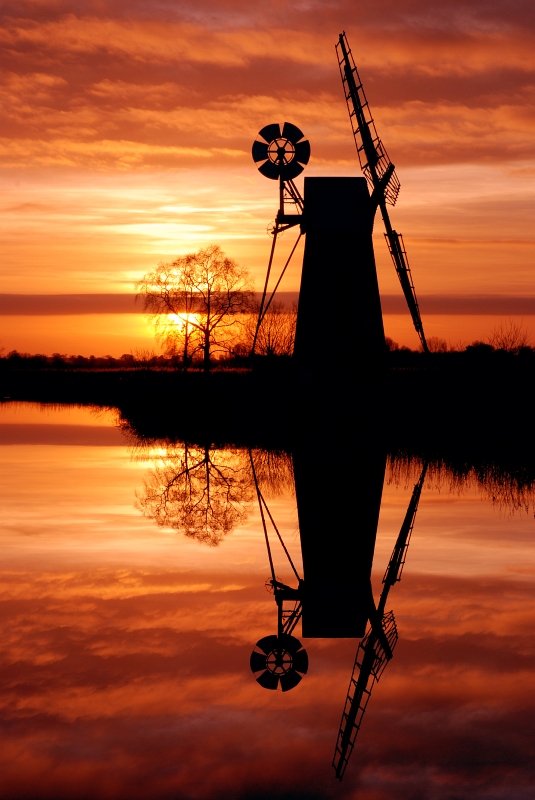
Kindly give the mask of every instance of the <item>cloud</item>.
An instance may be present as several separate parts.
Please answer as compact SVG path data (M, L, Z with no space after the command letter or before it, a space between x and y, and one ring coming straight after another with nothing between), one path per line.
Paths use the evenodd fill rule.
M13 130L27 128L26 135L0 138L0 160L3 164L25 168L39 165L114 170L127 170L190 167L208 162L219 168L236 163L244 164L250 161L250 144L265 119L297 119L312 144L312 165L354 164L354 147L346 114L342 104L327 97L303 98L292 100L262 96L232 97L210 102L204 109L185 106L167 108L141 107L138 89L121 84L118 88L117 102L107 105L85 105L68 110L45 108L41 109L39 134L28 137L28 130L38 128L34 107L24 103L13 109L7 127ZM452 104L426 104L416 101L392 108L375 107L375 115L383 139L398 165L452 163L531 159L535 117L521 104L476 109ZM115 97L111 84L106 85L106 98Z
M0 424L0 445L41 444L81 445L100 446L124 446L126 442L122 432L116 428L75 425L49 425L30 424L22 425Z
M25 167L34 166L83 166L95 169L109 169L128 170L135 168L170 166L175 168L183 164L189 165L199 160L243 157L243 152L236 150L216 148L206 149L194 147L166 146L150 145L142 142L104 139L90 142L69 138L47 140L23 139L11 140L0 138L0 161L11 166Z
M251 138L268 117L295 118L311 138L317 164L348 164L354 156L333 48L337 35L325 29L327 15L349 14L350 24L355 15L344 3L314 4L301 13L283 3L285 27L243 5L201 3L193 14L179 14L166 2L147 13L135 5L127 16L123 4L85 4L85 14L74 14L69 3L58 3L52 8L23 4L15 16L7 15L1 36L9 54L2 98L6 111L6 139L2 141L2 163L14 166L84 167L113 170L172 168L216 156L220 165L247 156ZM473 7L451 2L449 11L432 12L420 3L407 3L401 8L382 3L390 22L379 23L365 4L360 28L348 29L381 135L400 163L437 163L528 158L533 136L534 33L529 26L518 24L500 5L487 20Z
M535 297L523 296L491 295L427 295L419 294L418 299L422 312L426 315L491 315L514 316L535 315ZM405 299L400 295L383 295L381 300L384 313L404 313L406 309Z
M61 315L144 313L142 304L135 303L135 293L125 294L44 294L40 295L24 294L0 294L0 312L3 316L34 315L42 316ZM492 295L434 295L418 294L418 300L423 313L427 315L470 315L527 316L535 315L535 297L496 294ZM385 294L380 298L384 314L406 314L406 302L401 294L393 295ZM277 292L280 301L289 306L298 299L298 292Z
M67 294L53 295L18 295L0 294L0 315L64 315L102 313L142 313L142 305L136 304L134 293L128 294L89 294L71 295Z
M48 51L75 54L111 54L124 58L154 63L175 62L203 63L221 66L245 66L251 58L282 56L287 60L310 64L317 62L318 36L304 31L298 37L295 31L275 27L269 30L211 31L207 28L183 23L163 23L156 20L135 20L131 21L91 17L78 17L73 14L68 14L60 19L37 24L24 20L13 20L12 25L0 34L0 39L8 47L39 47Z
M211 11L202 15L202 3L197 15L170 16L163 13L165 3L155 8L152 13L121 15L110 3L107 12L82 14L68 13L69 3L65 7L65 13L23 16L20 9L18 15L6 16L2 37L7 47L32 55L38 53L56 64L59 53L85 57L95 55L151 64L170 63L196 65L204 64L225 67L246 67L259 59L270 62L277 60L318 69L334 65L333 48L338 36L336 17L344 19L359 62L384 72L400 70L432 76L477 74L486 71L516 69L529 72L534 70L533 41L533 26L519 24L522 18L503 8L503 21L480 20L451 4L449 18L445 6L442 13L433 14L423 5L419 11L408 3L384 11L392 17L386 22L379 9L356 22L354 9L338 4L336 11L318 3L312 13L299 13L290 4L280 3L280 9L286 25L282 26L270 16L252 13L233 19L232 8L223 3L219 9L224 24L217 24Z

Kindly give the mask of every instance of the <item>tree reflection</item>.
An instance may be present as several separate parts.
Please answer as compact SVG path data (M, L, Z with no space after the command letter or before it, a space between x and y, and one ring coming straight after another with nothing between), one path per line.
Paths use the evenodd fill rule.
M429 459L429 465L427 483L429 488L460 495L474 489L482 498L491 502L501 510L511 513L535 510L535 465L531 464L520 464L514 460L496 463L483 457L467 459L459 458L440 458ZM395 484L409 484L418 473L423 462L423 457L404 454L390 456L388 464L387 482Z
M226 534L245 521L250 512L254 488L247 453L239 450L217 449L182 444L167 446L155 467L150 470L142 491L137 495L136 507L146 516L154 520L158 526L171 528L210 546L217 546Z
M263 495L267 499L271 499L286 495L295 495L294 470L292 456L287 451L259 449L253 449L251 452L254 462L257 479ZM251 472L251 481L255 480Z
M248 450L239 448L220 448L143 439L130 432L132 456L135 460L151 460L154 464L144 481L143 489L136 493L136 507L147 517L154 520L158 526L170 528L211 546L217 546L225 536L246 520L251 512L255 489ZM294 484L292 459L288 452L257 449L253 451L258 480L264 495L268 498L294 493Z

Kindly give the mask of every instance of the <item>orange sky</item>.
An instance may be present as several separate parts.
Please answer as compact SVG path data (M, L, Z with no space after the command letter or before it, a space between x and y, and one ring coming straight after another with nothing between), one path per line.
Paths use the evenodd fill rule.
M193 798L250 797L384 800L442 796L443 788L460 800L533 796L533 745L534 522L531 512L510 513L483 500L474 485L451 491L447 480L437 487L432 473L423 493L402 579L390 592L388 607L394 609L400 637L393 660L374 690L344 783L335 782L330 762L356 647L356 640L306 640L311 670L291 693L267 692L256 684L247 664L254 641L274 630L276 607L263 585L270 571L257 508L215 548L158 527L133 507L152 461L132 460L124 439L114 426L112 412L3 403L0 407L0 467L3 515L0 581L0 764L4 797L94 798ZM411 494L414 474L385 485L374 563L373 587L377 592ZM295 498L286 493L268 503L299 567Z
M483 3L448 0L438 6L417 0L365 2L278 2L266 6L230 0L203 0L187 6L163 0L157 4L113 0L88 2L5 2L3 6L0 159L2 176L1 293L100 293L133 291L133 283L158 262L215 242L252 271L259 289L270 245L265 231L276 210L276 186L256 172L249 146L263 124L288 119L301 127L312 143L312 156L306 175L360 175L333 49L339 32L346 29L380 134L397 169L403 188L391 219L404 236L425 321L425 295L535 295L533 214L535 203L534 111L535 40L532 4L522 2ZM120 355L134 334L124 317L107 326L108 350L83 317L70 317L70 334L55 335L40 319L19 324L7 316L0 334L0 346L25 350L94 350ZM454 341L488 332L492 320L432 320L433 331ZM376 252L382 293L400 292L378 223ZM410 328L387 317L386 332L412 343ZM284 289L297 290L300 272L296 263ZM524 324L535 332L532 316Z

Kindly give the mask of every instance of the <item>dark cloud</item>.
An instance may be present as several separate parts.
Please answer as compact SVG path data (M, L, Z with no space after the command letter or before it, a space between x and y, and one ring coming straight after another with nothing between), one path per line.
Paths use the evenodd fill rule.
M127 443L125 435L117 428L101 426L38 424L26 424L22 425L0 424L0 445L31 444L76 445L101 446L123 446Z
M43 316L101 314L144 313L144 308L142 302L137 302L135 293L123 294L115 294L6 294L0 294L0 316L28 316L36 315ZM283 292L277 293L279 301L288 307L298 300L298 292ZM259 299L262 293L257 293Z
M418 298L422 313L429 315L437 314L442 315L483 315L526 316L535 314L535 297L519 297L499 295L422 295ZM405 313L404 298L400 296L384 295L381 300L384 313Z
M39 295L18 295L0 294L0 314L5 316L16 315L65 315L143 313L143 305L135 302L135 294ZM483 315L526 316L535 315L535 297L529 296L489 295L418 295L421 310L427 315ZM406 302L401 294L391 295L386 293L381 299L383 312L387 314L406 314ZM290 305L298 299L298 292L279 292L278 297L283 304Z
M5 315L72 315L102 313L131 313L142 312L142 305L135 302L135 294L86 294L74 295L70 294L60 295L20 295L0 294L0 314Z
M147 5L112 2L7 5L4 10L5 134L20 145L5 146L4 163L80 163L109 168L122 161L132 168L196 163L212 148L230 147L248 154L251 138L266 114L279 115L289 109L315 133L314 157L324 160L346 159L353 155L334 51L337 34L345 26L384 138L395 148L398 163L433 163L530 158L532 147L535 19L529 4L450 2L435 9L423 2L385 3L327 3L279 4L269 8L243 3L202 3L186 8L171 2ZM91 148L98 142L123 142L124 158L108 144ZM136 158L128 157L126 141L141 145ZM168 147L189 148L190 152L157 152Z

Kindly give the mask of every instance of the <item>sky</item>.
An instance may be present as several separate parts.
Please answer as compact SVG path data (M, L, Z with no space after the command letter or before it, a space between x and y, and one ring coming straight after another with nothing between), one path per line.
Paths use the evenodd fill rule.
M373 692L344 781L337 783L330 764L357 645L356 639L303 639L310 661L309 673L291 693L268 692L257 685L248 665L253 644L276 627L276 606L265 587L269 566L258 509L247 501L245 517L214 548L157 524L135 508L151 469L168 458L165 444L140 454L116 427L112 411L5 403L0 406L0 466L3 515L0 581L0 739L1 795L10 798L138 798L208 800L224 797L290 800L412 800L416 797L468 800L529 800L535 783L533 726L535 549L533 511L501 507L471 481L463 486L428 472L401 581L391 589L387 608L394 610L400 637L393 658ZM376 598L419 471L389 473L383 491L372 578ZM270 510L300 571L295 495L288 490L273 494L262 481ZM290 581L289 567L273 545L277 574Z
M511 316L510 304L496 310L495 297L534 298L535 240L532 221L535 208L535 11L528 0L481 2L447 0L439 5L419 0L347 2L277 2L266 5L234 1L158 2L16 0L2 3L0 168L1 172L0 294L130 294L138 280L158 263L215 242L250 271L260 289L271 244L265 229L277 212L276 185L258 173L249 153L253 139L265 123L291 121L299 126L311 142L312 156L304 175L360 175L334 50L339 33L345 29L381 136L403 185L391 221L403 233L428 335L440 335L453 341L483 336L499 318ZM152 337L140 315L103 315L99 326L77 314L61 320L20 313L13 298L13 311L3 319L0 346L25 350L104 347L107 340L115 356ZM377 221L375 236L380 287L385 301L386 333L415 346L408 315L389 311L401 292ZM514 314L535 335L534 305ZM297 291L300 265L297 258L282 289ZM465 313L451 299L476 299L479 311ZM292 232L282 240L279 258L292 246ZM443 298L444 308L425 301L430 296ZM333 266L326 265L326 281L332 282Z

